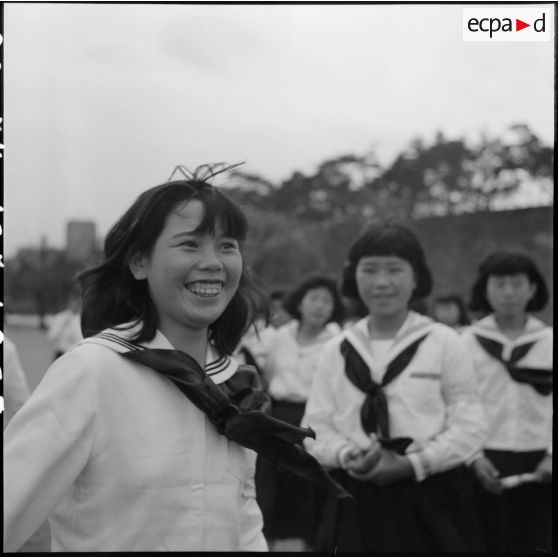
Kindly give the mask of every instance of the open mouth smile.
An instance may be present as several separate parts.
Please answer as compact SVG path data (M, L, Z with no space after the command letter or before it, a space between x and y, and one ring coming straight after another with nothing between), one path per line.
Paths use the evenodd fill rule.
M221 281L195 281L184 285L187 290L197 296L204 297L217 297L222 291L225 284Z

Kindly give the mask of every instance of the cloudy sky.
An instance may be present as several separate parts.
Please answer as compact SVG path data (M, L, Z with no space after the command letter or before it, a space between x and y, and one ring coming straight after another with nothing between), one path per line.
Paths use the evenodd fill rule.
M462 5L249 5L33 4L4 5L4 60L5 228L4 249L8 257L21 247L36 244L44 234L50 245L63 247L67 219L93 219L102 236L141 191L167 179L176 163L192 167L204 162L247 160L246 171L259 173L275 182L286 179L296 170L310 172L324 159L347 153L362 154L373 149L385 165L417 135L430 140L439 129L449 136L477 137L482 130L498 135L514 122L526 122L548 145L553 143L553 42L462 42Z

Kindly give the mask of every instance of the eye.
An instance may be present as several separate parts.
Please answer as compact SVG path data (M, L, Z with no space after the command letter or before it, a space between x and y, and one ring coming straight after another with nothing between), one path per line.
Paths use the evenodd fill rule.
M236 240L232 239L230 240L225 240L220 243L220 249L228 251L233 250L237 250L238 248L238 243Z
M183 240L185 241L181 242L179 246L183 248L191 249L195 249L198 247L198 243L194 240Z

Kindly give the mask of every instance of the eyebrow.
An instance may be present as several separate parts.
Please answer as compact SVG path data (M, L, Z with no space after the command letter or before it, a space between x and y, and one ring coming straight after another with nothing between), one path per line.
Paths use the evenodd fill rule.
M197 230L191 231L183 231L175 234L171 236L171 239L176 239L184 237L199 237L210 233L203 233ZM232 235L223 233L219 235L214 233L212 236L217 237L221 237L231 239L238 241L239 239Z
M171 236L171 239L190 236L203 236L201 235L203 234L198 231L195 230L191 231L183 231L175 234Z

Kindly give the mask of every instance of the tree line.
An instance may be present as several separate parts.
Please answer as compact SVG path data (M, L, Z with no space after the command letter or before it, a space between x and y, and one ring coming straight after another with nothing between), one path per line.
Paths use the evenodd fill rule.
M439 132L430 143L421 138L414 138L389 165L382 166L373 152L342 155L322 161L311 175L296 171L278 185L260 175L239 170L233 172L224 188L246 211L250 224L250 233L246 247L246 258L255 276L264 289L290 288L302 275L312 273L339 274L349 245L371 221L395 221L404 223L430 217L458 215L465 213L511 209L531 205L551 205L553 189L553 149L542 142L525 123L509 126L503 138L482 134L473 142L463 138L449 139ZM51 313L61 309L78 271L91 262L72 262L63 251L49 250L47 255L37 247L38 256L8 260L5 271L6 310L14 312Z

